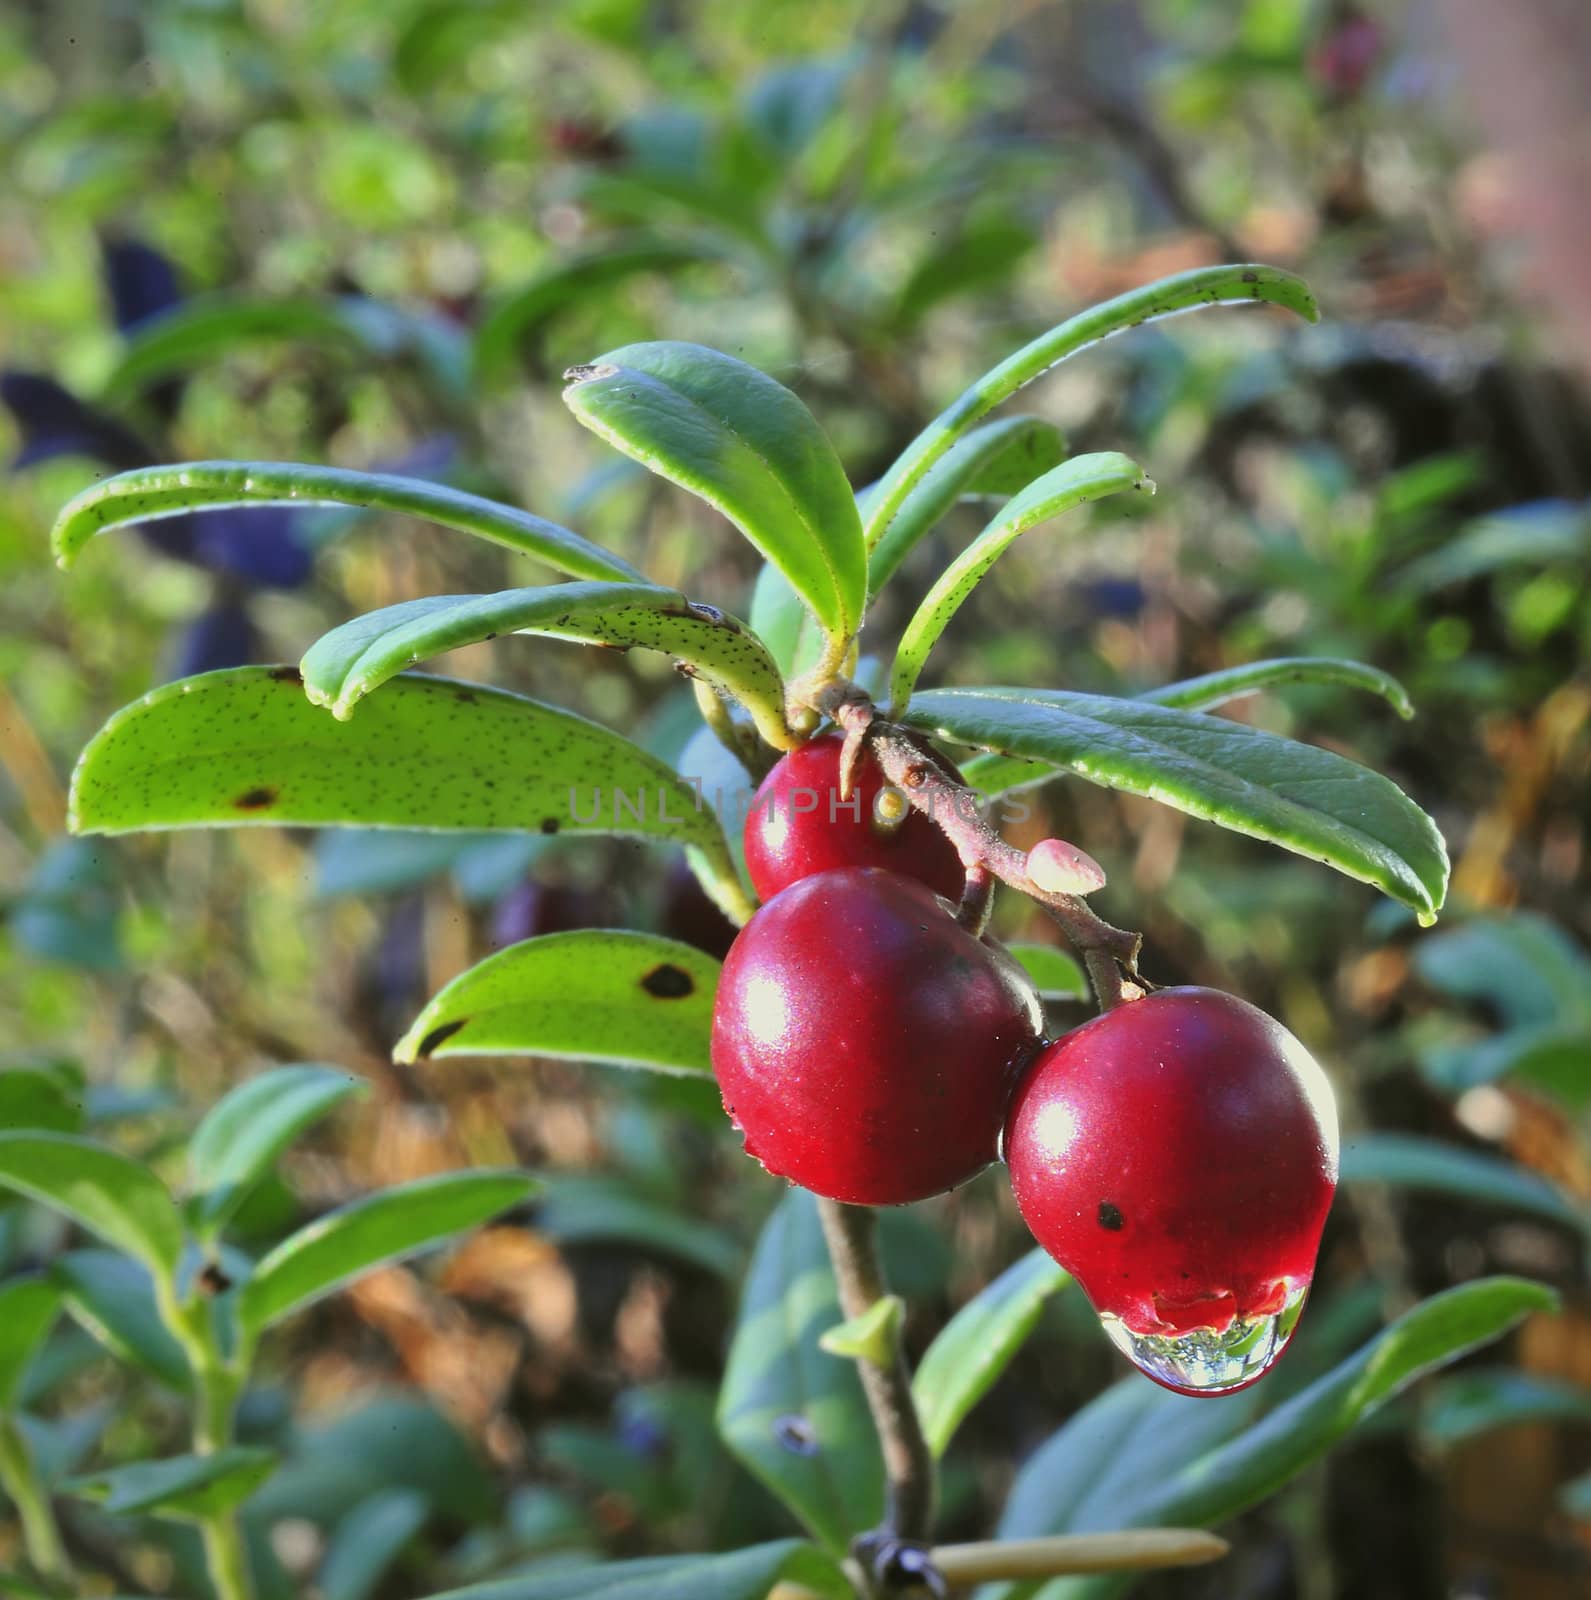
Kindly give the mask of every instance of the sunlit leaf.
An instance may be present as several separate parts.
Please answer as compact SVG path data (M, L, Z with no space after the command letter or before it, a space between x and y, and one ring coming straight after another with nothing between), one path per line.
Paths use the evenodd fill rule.
M232 1447L201 1455L187 1455L109 1469L69 1480L61 1486L62 1492L95 1502L109 1515L154 1514L188 1520L203 1518L232 1510L245 1499L269 1476L277 1461L272 1451L251 1447Z
M927 656L957 610L1002 553L1019 535L1077 506L1127 490L1153 491L1153 486L1134 462L1119 453L1107 452L1077 457L1061 463L1015 495L974 541L942 573L905 628L890 675L890 692L897 711L907 703Z
M905 720L953 741L1051 763L1104 786L1149 797L1237 832L1268 840L1374 886L1413 909L1423 922L1433 922L1445 895L1449 867L1445 847L1432 821L1388 779L1328 750L1282 738L1227 719L1129 700L1057 691L992 689L935 691L914 697Z
M1087 977L1079 963L1056 946L1026 942L1015 942L1005 945L1006 950L1023 967L1041 995L1048 999L1071 999L1086 998L1090 991Z
M1140 694L1136 698L1156 704L1189 710L1205 710L1286 682L1341 685L1366 690L1386 698L1401 717L1410 718L1415 712L1402 685L1379 669L1357 662L1332 658L1300 657L1260 661L1225 669Z
M240 1328L249 1338L377 1266L474 1227L527 1199L536 1189L533 1181L521 1173L483 1170L447 1173L388 1189L327 1214L289 1237L262 1259L241 1292L238 1310Z
M645 581L628 563L568 530L529 513L428 480L296 463L208 461L136 469L98 482L78 495L59 513L52 535L56 559L68 568L91 538L110 528L136 524L202 508L273 504L302 506L343 505L417 517L472 534L537 559L576 578Z
M710 1019L721 964L693 946L651 934L621 930L583 929L541 936L504 948L461 974L435 996L394 1049L396 1060L408 1061L469 1054L530 1054L690 1073L710 1073Z
M677 591L646 585L572 583L478 595L434 596L404 602L355 618L322 637L303 657L301 669L309 698L345 719L362 697L415 663L456 648L513 633L534 634L625 649L637 647L663 652L685 662L699 677L735 698L751 712L764 739L779 748L792 742L784 720L784 692L779 670L761 639L715 607L694 603Z
M853 493L831 444L800 399L770 377L727 355L695 345L663 342L623 347L573 370L563 398L583 423L658 474L702 497L730 518L786 577L825 628L835 663L860 622L866 594L866 562Z

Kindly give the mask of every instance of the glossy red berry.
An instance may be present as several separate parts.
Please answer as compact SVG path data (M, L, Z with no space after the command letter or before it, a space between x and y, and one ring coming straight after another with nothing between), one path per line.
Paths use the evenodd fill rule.
M1025 1076L1013 1098L1003 1146L1020 1210L1039 1243L1080 1281L1113 1340L1153 1378L1183 1392L1229 1392L1258 1378L1286 1345L1308 1287L1337 1176L1338 1133L1334 1101L1325 1074L1297 1039L1270 1017L1242 1000L1205 988L1172 988L1122 1004L1046 1048Z
M816 738L781 758L760 784L745 823L744 838L747 867L759 898L766 901L794 882L819 872L846 867L879 867L917 879L948 899L960 899L966 873L953 846L930 817L914 810L892 829L879 827L874 808L888 783L873 758L865 754L858 764L850 797L840 798L839 768L843 739L835 733Z
M769 1170L826 1197L859 1204L905 1204L956 1186L994 1160L1011 1085L1038 1045L1043 1014L1032 985L1010 956L958 926L945 902L914 880L875 869L850 868L806 877L769 901L740 932L724 966L714 1008L712 1057L727 1112L745 1135L746 1149Z

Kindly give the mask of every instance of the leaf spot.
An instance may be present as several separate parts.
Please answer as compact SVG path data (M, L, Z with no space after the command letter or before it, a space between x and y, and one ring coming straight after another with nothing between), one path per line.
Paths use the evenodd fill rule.
M641 987L654 997L661 999L677 999L689 996L695 989L695 982L691 975L679 967L668 963L662 963L647 972L640 980Z
M268 674L269 680L280 682L290 682L301 685L303 681L299 668L291 665L285 665L272 668Z
M426 1059L447 1040L457 1034L466 1024L468 1018L452 1020L440 1025L428 1033L420 1042L417 1052L418 1059Z
M559 819L555 816L547 816L542 819L539 826L541 834L546 835L556 834L559 830L561 825Z
M235 808L243 810L259 810L270 806L276 802L279 793L276 789L262 786L247 790L234 801Z

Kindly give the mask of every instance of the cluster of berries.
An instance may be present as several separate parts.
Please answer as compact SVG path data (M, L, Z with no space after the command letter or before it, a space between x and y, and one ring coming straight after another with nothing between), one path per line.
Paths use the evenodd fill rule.
M752 1155L770 1171L831 1200L866 1205L905 1204L955 1187L1003 1155L1020 1211L1039 1243L1079 1281L1115 1343L1155 1380L1189 1393L1226 1393L1254 1381L1279 1355L1297 1320L1336 1183L1338 1126L1326 1075L1294 1036L1254 1006L1209 988L1168 988L1129 1000L1050 1042L1042 1004L1024 969L999 945L956 921L965 870L955 848L925 813L877 822L884 775L865 754L854 777L860 807L797 803L795 795L839 796L841 740L827 735L784 757L760 787L745 833L747 867L763 904L730 948L715 1005L712 1054L726 1109Z

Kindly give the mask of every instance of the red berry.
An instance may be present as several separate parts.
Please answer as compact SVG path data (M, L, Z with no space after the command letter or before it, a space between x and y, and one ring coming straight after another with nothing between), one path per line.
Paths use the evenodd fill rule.
M859 1204L905 1204L956 1186L993 1161L1012 1083L1039 1043L1043 1012L1031 984L1010 956L958 926L947 904L916 881L875 869L850 868L806 877L765 904L739 934L724 966L714 1008L712 1058L726 1109L746 1139L746 1150L771 1171L826 1197Z
M965 870L954 847L931 818L915 809L893 829L880 828L873 812L880 793L887 787L885 776L869 754L859 761L849 799L840 796L839 767L843 738L832 734L816 738L781 758L759 786L744 828L746 863L759 899L768 900L796 881L822 871L848 867L880 867L919 880L948 899L959 900L965 881Z
M1006 1129L1005 1152L1019 1208L1038 1242L1079 1280L1114 1341L1152 1377L1184 1392L1228 1392L1255 1380L1281 1352L1303 1302L1336 1183L1338 1136L1333 1095L1323 1071L1294 1036L1257 1008L1226 994L1203 988L1172 988L1120 1005L1045 1049L1015 1092Z

